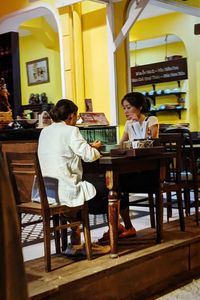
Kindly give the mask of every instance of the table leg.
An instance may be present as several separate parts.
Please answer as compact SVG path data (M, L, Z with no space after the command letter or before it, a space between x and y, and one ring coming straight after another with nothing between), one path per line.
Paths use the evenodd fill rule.
M113 172L111 171L107 171L106 174L106 185L109 190L108 201L108 220L109 224L110 240L110 245L111 249L110 256L111 258L115 258L118 257L118 250L117 246L118 240L118 227L119 207L119 202L118 198L117 193L113 190L114 186Z
M110 241L110 245L111 249L110 256L111 258L115 258L118 257L118 249L117 245L118 241L118 213L119 215L118 209L119 205L118 204L117 193L112 191L109 192L108 201L108 213L109 223Z
M156 229L157 234L156 241L157 243L161 243L161 242L163 238L163 199L161 191L157 191L155 195L156 199L156 225L157 231Z

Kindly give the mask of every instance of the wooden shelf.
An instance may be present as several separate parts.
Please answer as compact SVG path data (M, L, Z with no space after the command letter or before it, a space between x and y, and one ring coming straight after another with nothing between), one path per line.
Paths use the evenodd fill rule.
M160 113L164 112L162 113L169 112L176 112L179 118L180 119L181 119L181 115L182 111L185 111L186 109L187 108L182 108L166 109L158 109L160 108L156 109L150 111L152 115L157 115L155 114Z
M186 92L176 92L157 94L155 90L155 93L153 95L149 95L147 94L148 97L151 98L155 106L156 102L156 99L162 97L160 98L165 97L165 98L168 97L175 96L177 97L177 101L178 101L182 98L181 96L186 94Z
M55 104L51 104L45 103L43 104L39 104L23 105L22 104L21 108L22 113L24 110L31 110L35 112L49 111L54 105Z

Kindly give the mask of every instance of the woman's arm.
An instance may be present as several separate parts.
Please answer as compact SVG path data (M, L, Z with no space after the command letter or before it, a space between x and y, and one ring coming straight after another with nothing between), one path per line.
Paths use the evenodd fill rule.
M152 138L158 138L159 136L159 127L158 118L155 116L150 116L148 119L148 135Z
M151 131L149 133L152 139L153 138L158 138L159 134L159 124L154 124L156 125L151 125L153 126L149 127L149 131Z
M125 131L124 131L121 139L120 140L120 145L124 144L122 143L129 140L128 133Z
M77 127L73 127L73 128L71 131L71 139L70 146L74 153L80 157L81 157L82 160L86 162L91 162L96 160L100 158L100 153L97 149L99 145L100 148L101 143L100 141L96 141L92 147L84 138Z

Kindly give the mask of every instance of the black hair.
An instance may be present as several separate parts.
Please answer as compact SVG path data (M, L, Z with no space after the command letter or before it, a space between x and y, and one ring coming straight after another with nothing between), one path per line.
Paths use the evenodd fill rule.
M135 108L140 108L141 106L141 113L146 113L150 111L151 103L151 101L141 93L137 92L129 92L131 93L127 93L122 99L121 102L122 106L125 99L131 106L137 107Z
M49 113L53 121L56 122L65 121L71 113L77 113L78 109L77 105L72 101L67 99L63 99L59 100Z

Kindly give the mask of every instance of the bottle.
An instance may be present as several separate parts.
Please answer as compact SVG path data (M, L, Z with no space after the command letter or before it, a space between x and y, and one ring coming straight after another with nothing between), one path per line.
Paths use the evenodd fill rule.
M198 157L196 161L197 174L200 174L200 157Z

